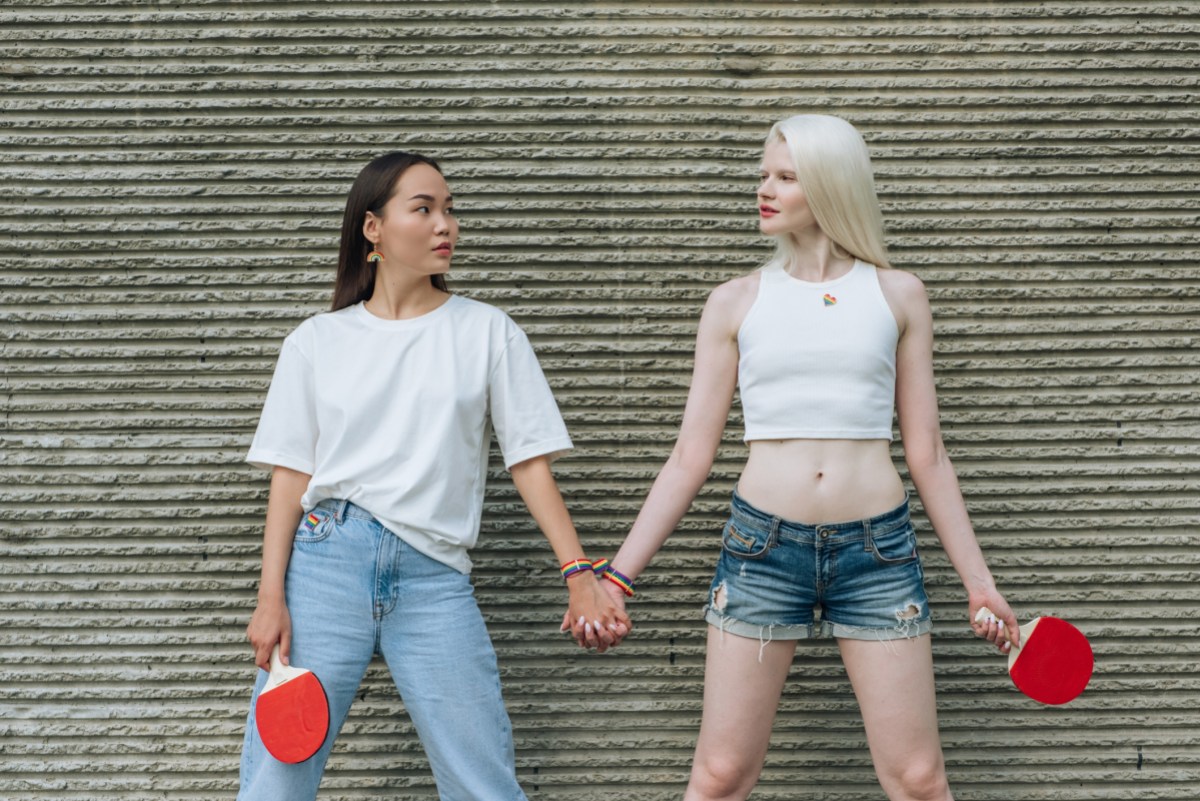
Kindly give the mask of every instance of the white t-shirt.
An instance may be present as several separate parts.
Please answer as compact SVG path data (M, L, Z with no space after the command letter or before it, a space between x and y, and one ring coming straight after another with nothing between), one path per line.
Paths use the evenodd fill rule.
M526 335L503 311L478 301L452 296L434 311L413 319L387 320L372 315L360 304L307 319L285 339L247 462L268 469L276 464L312 475L301 503L306 511L326 499L346 499L369 511L384 526L423 553L466 574L472 566L466 552L478 539L491 430L493 426L507 467L543 454L554 458L572 447L564 422Z

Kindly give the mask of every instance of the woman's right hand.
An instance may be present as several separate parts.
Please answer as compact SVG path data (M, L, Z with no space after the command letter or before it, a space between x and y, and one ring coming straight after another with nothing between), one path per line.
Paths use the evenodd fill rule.
M290 617L284 596L260 598L247 629L247 636L254 650L255 662L259 668L269 671L271 652L277 643L280 647L280 658L283 664L289 664L290 653L291 627Z
M586 574L568 582L569 595L568 610L564 618L562 630L569 631L581 647L596 650L600 653L619 644L632 628L632 623L624 608L623 600L617 601L602 585L611 583Z

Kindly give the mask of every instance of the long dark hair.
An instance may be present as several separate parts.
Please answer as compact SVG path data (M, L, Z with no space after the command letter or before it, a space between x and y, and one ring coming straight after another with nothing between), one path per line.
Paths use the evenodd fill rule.
M355 180L348 194L343 220L337 270L331 310L335 311L367 299L372 295L376 276L376 264L367 261L366 257L373 247L362 232L367 211L380 215L384 206L391 197L402 174L415 164L426 164L441 172L439 165L432 159L418 154L406 152L393 152L374 159L363 168ZM431 283L437 289L448 291L444 275L431 275Z

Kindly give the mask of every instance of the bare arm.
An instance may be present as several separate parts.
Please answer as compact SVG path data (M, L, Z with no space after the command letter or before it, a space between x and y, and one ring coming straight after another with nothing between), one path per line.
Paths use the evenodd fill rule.
M977 634L1002 646L1003 640L995 624L974 624L974 616L980 607L987 606L1007 625L1014 640L1019 636L1015 616L996 586L974 533L955 473L941 436L932 363L933 329L931 311L924 287L916 277L901 272L888 276L889 297L901 310L903 332L898 346L896 398L900 430L909 471L928 517L946 553L967 591L970 619Z
M652 486L643 507L618 553L612 561L613 568L634 579L643 571L686 513L710 472L727 420L737 379L738 354L737 330L758 289L757 275L722 284L712 292L702 314L697 335L693 375L679 435L673 450Z
M512 466L510 471L514 484L530 512L550 544L560 565L586 556L553 476L548 459L544 456L530 459ZM567 580L569 595L567 617L572 623L583 621L575 637L580 644L598 648L602 651L619 642L633 626L624 609L602 590L593 573L586 571Z
M262 568L258 594L258 603L247 629L247 636L255 650L255 662L262 669L269 670L270 653L277 642L280 646L281 661L287 665L290 655L291 629L290 617L287 609L284 582L296 530L303 511L300 501L312 476L287 468L275 466L272 475L264 535Z

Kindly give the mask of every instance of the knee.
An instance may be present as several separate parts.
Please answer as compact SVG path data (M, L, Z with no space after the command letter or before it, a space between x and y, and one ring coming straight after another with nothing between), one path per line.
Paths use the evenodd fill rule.
M715 801L719 799L744 799L752 789L761 770L761 764L749 764L734 757L719 755L697 757L693 766L687 796L688 801Z
M939 759L927 762L917 761L906 765L894 779L900 792L899 797L913 801L947 801L951 798L943 762Z

